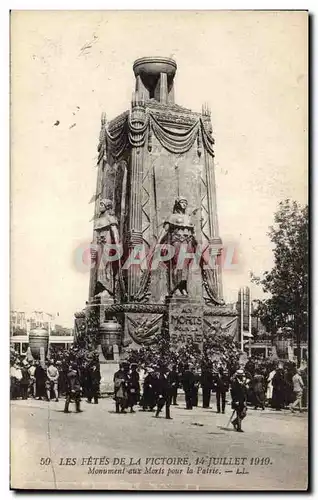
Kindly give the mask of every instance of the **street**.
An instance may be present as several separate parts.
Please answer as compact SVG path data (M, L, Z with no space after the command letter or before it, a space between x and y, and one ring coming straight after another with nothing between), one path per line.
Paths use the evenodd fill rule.
M156 419L151 412L141 412L137 406L134 414L115 414L113 399L101 399L98 405L82 402L83 412L76 414L73 403L70 414L63 414L64 401L54 402L32 400L11 402L11 486L15 488L70 489L217 489L251 489L280 490L307 489L307 414L291 414L286 410L281 412L250 410L243 423L244 433L236 433L231 425L227 426L232 411L228 404L225 415L216 413L214 400L211 409L194 408L191 412L186 410L181 396L178 407L172 406L172 420L166 420L163 415Z

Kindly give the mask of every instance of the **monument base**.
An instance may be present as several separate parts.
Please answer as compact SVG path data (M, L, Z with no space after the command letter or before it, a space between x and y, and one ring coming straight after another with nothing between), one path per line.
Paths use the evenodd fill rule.
M170 340L171 344L177 347L191 341L198 345L202 350L203 338L203 326L204 304L203 300L198 300L192 299L186 296L175 296L167 298L168 311L169 331Z

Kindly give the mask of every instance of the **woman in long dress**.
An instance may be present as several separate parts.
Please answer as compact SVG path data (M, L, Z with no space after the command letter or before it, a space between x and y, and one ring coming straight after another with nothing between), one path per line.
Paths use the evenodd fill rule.
M262 374L257 370L256 371L252 382L253 390L253 396L254 401L253 402L256 410L259 406L263 411L265 408L265 399L264 382L264 378Z

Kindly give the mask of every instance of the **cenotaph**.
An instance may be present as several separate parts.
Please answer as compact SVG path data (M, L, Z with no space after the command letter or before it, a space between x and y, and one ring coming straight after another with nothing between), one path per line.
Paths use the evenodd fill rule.
M131 348L153 344L164 331L173 343L180 344L190 338L200 346L205 331L210 331L214 324L234 323L237 313L223 303L222 271L218 261L222 248L218 222L214 157L214 142L210 111L207 105L203 105L200 114L175 103L174 82L177 66L173 59L164 57L143 57L134 62L135 87L129 109L110 121L102 112L98 154L98 169L95 202L93 240L91 245L92 267L90 276L89 297L85 311L87 317L94 311L97 328L96 341L109 356L122 356L127 347ZM83 315L77 318L78 322L83 321Z

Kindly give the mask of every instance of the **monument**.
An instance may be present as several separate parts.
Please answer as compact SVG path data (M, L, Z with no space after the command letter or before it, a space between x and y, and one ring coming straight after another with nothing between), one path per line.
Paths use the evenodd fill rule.
M201 114L175 104L174 81L177 65L173 59L162 57L144 57L134 62L135 85L130 109L108 122L104 112L101 118L101 129L98 148L98 169L95 202L93 239L91 247L92 268L90 276L89 297L85 311L86 318L95 314L96 344L100 344L102 336L103 353L107 350L107 358L122 356L126 348L153 344L158 335L166 334L174 344L183 343L188 337L200 345L204 331L210 331L235 320L237 313L224 304L220 261L222 242L219 234L214 163L214 143L210 109L203 104ZM83 313L76 321L83 321Z

